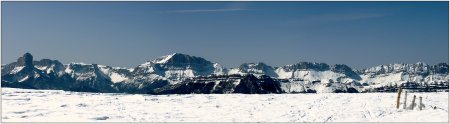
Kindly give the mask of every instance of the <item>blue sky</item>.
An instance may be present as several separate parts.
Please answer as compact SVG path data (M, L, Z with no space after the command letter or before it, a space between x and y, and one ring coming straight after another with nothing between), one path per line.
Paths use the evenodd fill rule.
M323 62L330 64L346 64L355 68L363 68L382 64L399 63L415 63L419 61L434 64L441 62L448 62L448 14L448 2L443 2L2 2L2 64L10 63L26 52L32 53L36 59L46 58L59 60L64 63L75 62L95 63L113 66L134 67L148 60L176 52L199 56L211 61L220 63L226 67L236 67L245 62L263 62L272 66L280 66L296 63L300 61Z

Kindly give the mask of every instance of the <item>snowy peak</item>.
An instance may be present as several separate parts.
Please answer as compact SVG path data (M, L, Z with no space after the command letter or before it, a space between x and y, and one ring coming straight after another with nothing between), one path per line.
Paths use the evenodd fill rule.
M200 57L192 56L184 54L178 53L173 53L173 54L160 57L152 61L153 63L158 64L164 65L164 67L183 68L188 67L192 67L206 65L212 65L213 63Z
M33 56L29 53L25 53L23 56L18 58L17 62L12 63L4 66L4 68L2 68L2 80L8 80L18 82L29 82L37 79L41 79L43 78L47 79L49 77L43 71L36 68L33 63Z
M65 68L64 65L57 60L43 59L42 60L33 62L35 67L45 72L50 75L60 77L58 76L62 76L65 72Z
M153 63L163 64L168 62L171 58L177 54L181 54L179 53L172 53L174 54L167 55L160 57L157 58L151 61Z
M338 73L344 74L349 77L353 79L361 80L360 79L362 78L354 71L353 70L353 69L348 66L344 64L336 64L331 66L331 71Z
M422 62L411 64L397 64L381 65L361 70L356 72L349 66L342 64L329 65L325 63L307 62L300 62L292 65L288 65L280 67L272 67L261 62L257 63L245 63L236 68L228 70L224 68L218 63L214 63L203 58L179 53L163 56L135 67L134 69L120 68L94 64L72 63L65 65L56 60L44 59L37 61L33 61L33 56L27 52L15 62L6 65L2 65L2 86L29 88L54 89L61 89L77 91L108 92L124 91L149 93L147 90L164 87L169 89L173 86L179 86L180 91L191 91L197 88L206 88L205 91L213 91L216 89L220 92L228 92L229 88L235 88L234 91L251 91L259 89L259 86L266 88L279 87L274 85L267 86L268 82L272 82L277 85L282 82L284 88L294 86L299 88L292 91L306 92L310 92L304 88L310 86L319 91L326 91L316 87L317 82L322 86L336 88L344 91L349 86L356 86L363 89L365 86L376 87L387 86L393 84L400 84L406 82L414 82L420 84L430 84L448 85L448 63L440 63L432 66ZM257 81L251 76L260 77ZM249 75L251 78L244 78ZM292 88L288 88L289 93Z
M71 76L73 78L74 78L79 81L93 81L95 82L108 81L110 80L109 77L100 70L98 65L97 64L93 64L75 63L70 63L70 64L66 66L65 72Z
M257 62L259 63L246 63L242 64L239 66L239 70L243 71L243 72L247 71L251 72L253 70L262 70L273 69L272 67L265 64L261 62Z
M259 63L247 63L241 64L237 69L233 69L228 73L231 74L248 74L263 75L267 75L273 77L277 77L279 76L275 73L275 69L272 67L265 64L261 62L257 62Z
M211 62L203 58L179 53L175 53L169 55L163 56L146 63L140 65L134 69L133 73L138 76L139 79L146 79L145 76L155 77L159 76L164 77L171 80L181 80L190 77L200 76L205 76L213 74L224 74L224 69L220 64Z
M341 64L334 64L336 65L332 65L331 68L332 71L335 72L343 73L348 72L352 72L353 70L349 67L347 65Z
M106 75L112 81L110 82L116 83L125 82L132 78L132 74L130 70L130 69L125 68L113 67L101 65L98 65L98 67L102 73Z

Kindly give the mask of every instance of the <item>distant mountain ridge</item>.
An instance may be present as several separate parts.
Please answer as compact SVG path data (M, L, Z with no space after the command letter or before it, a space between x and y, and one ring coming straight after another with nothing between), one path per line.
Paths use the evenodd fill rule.
M410 81L426 84L432 84L438 82L446 82L448 86L448 63L440 63L436 65L430 65L420 62L413 64L397 64L381 65L374 67L358 70L353 69L346 65L342 64L329 65L325 63L307 62L301 62L289 65L278 67L272 67L261 62L255 63L245 63L236 68L226 69L218 63L211 62L203 58L180 53L176 53L164 56L148 61L133 68L127 68L113 67L102 65L78 63L63 64L56 60L44 59L37 61L33 61L33 57L30 53L26 53L15 62L8 64L2 66L2 86L9 87L44 89L58 89L76 91L103 92L154 93L184 93L198 91L198 93L233 93L235 90L238 93L280 93L294 91L305 92L309 91L328 92L332 92L341 91L346 92L355 90L359 92L369 90L363 84L377 87L381 87L391 85L398 85ZM232 92L216 91L218 86L224 88L223 86L229 87L221 90L234 91ZM257 87L263 88L272 90L268 91L259 91ZM313 82L319 82L328 88L326 88ZM270 84L274 89L268 88L266 84Z

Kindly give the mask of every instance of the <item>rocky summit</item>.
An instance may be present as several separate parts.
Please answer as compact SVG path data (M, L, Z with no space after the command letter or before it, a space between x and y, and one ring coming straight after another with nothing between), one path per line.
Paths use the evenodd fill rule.
M43 59L35 62L31 53L26 53L15 62L1 66L2 87L7 87L37 89L48 89L89 92L141 93L150 94L181 94L200 93L207 94L216 93L220 94L229 93L259 94L274 93L317 93L340 92L352 93L361 92L393 92L399 87L414 89L418 91L448 91L448 63L441 63L432 66L422 62L412 64L389 64L358 70L352 68L344 64L329 65L325 63L309 62L300 62L279 67L272 67L261 62L255 63L245 63L236 68L224 68L218 63L209 61L200 57L177 53L164 56L148 61L133 68L124 68L95 64L75 63L63 64L57 60Z

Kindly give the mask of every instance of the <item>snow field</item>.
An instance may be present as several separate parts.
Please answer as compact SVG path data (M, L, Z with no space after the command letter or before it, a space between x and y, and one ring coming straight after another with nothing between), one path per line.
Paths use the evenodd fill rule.
M71 92L56 90L35 90L8 88L2 88L2 122L83 122L102 121L113 122L448 122L448 92L430 93L408 93L408 102L411 102L413 95L422 96L425 107L423 111L415 110L404 110L395 108L396 93L361 93L353 94L349 93L293 94L202 94L176 95L156 95L134 94L94 93ZM403 95L401 100L403 103ZM434 105L437 109L433 109ZM418 105L418 98L416 102Z

